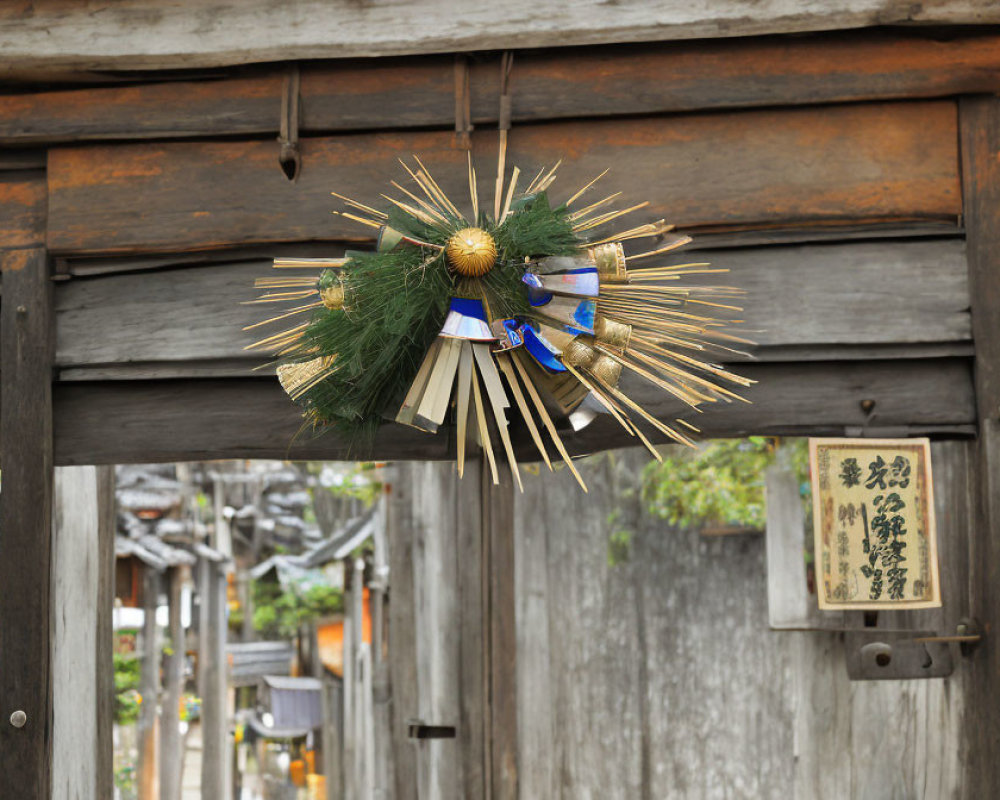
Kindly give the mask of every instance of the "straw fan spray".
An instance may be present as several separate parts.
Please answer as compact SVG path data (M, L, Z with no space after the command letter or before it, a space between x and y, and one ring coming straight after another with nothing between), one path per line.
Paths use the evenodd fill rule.
M647 411L619 386L623 371L628 369L691 407L742 399L727 386L747 387L752 383L713 361L711 353L731 352L746 341L728 333L716 310L739 311L728 299L738 292L730 287L684 285L685 276L723 271L702 263L644 266L690 242L662 220L607 235L607 226L648 203L614 210L620 192L588 203L600 175L556 206L548 198L559 165L539 172L522 190L517 166L505 180L505 137L501 138L493 207L481 206L471 154L468 166L469 202L460 207L447 196L418 157L404 167L410 188L392 180L397 197L385 196L382 210L333 193L349 207L342 215L378 232L375 252L350 252L338 259L275 259L279 274L256 281L264 294L253 303L294 303L293 307L248 329L282 321L292 325L249 346L276 353L280 385L303 408L307 426L369 437L387 418L434 434L450 420L457 431L457 468L461 475L470 445L483 448L495 483L498 479L497 459L505 456L519 486L521 480L509 431L515 409L543 461L551 468L550 444L586 490L560 434L584 428L599 413L606 413L659 458L642 427L649 426L672 440L688 444L697 430L681 419L668 424ZM627 257L621 243L645 238L656 243Z

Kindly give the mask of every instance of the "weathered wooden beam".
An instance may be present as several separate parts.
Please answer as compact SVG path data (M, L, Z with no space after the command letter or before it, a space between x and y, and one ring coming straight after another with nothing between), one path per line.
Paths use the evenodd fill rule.
M288 400L274 379L236 379L226 380L127 381L59 384L54 388L56 464L174 461L224 458L445 460L454 456L454 443L447 432L434 436L406 427L386 423L369 449L331 432L315 438L308 430L296 439L302 423L298 408ZM966 436L975 419L971 369L965 358L894 361L741 364L740 372L759 382L744 393L753 403L724 404L701 415L685 414L709 436L740 436L754 433L800 435L879 427ZM566 437L567 445L578 454L635 442L623 439L614 423L601 418L579 434ZM626 391L665 420L686 412L684 407L664 399L663 392L645 381L626 378ZM526 436L518 456L529 461L538 458L533 446ZM870 413L861 406L865 400L876 401Z
M965 214L968 236L969 266L973 330L976 346L975 372L978 430L978 450L973 467L975 494L970 546L971 564L970 589L973 615L982 622L986 635L971 659L969 697L973 698L965 717L965 737L967 749L965 787L972 797L1000 784L1000 762L991 757L1000 738L1000 720L980 698L995 696L1000 689L1000 640L995 633L1000 627L1000 536L996 535L1000 519L1000 100L992 97L964 100L960 107L960 120Z
M52 713L51 632L52 446L51 369L53 346L51 291L46 253L41 247L6 251L2 255L3 303L0 309L0 448L3 454L4 484L0 507L0 644L0 797L50 797L52 773ZM45 213L31 207L30 213L36 221ZM36 238L40 231L34 230L29 238Z
M991 34L938 39L920 35L851 33L791 39L769 38L690 43L641 44L518 52L512 74L511 117L514 124L562 118L586 118L730 108L935 97L990 91L1000 87L1000 37ZM0 95L0 143L14 145L101 140L277 134L284 77L279 67L217 78ZM455 126L453 59L446 55L302 65L300 130L305 133ZM470 114L475 125L492 125L498 120L500 59L492 54L475 59L470 66Z
M53 541L53 633L51 652L53 675L53 715L52 800L99 800L106 795L113 775L111 713L113 682L111 621L113 600L114 521L104 512L102 495L109 489L110 468L88 466L59 468L55 471Z
M952 102L934 101L702 115L542 124L519 129L512 137L507 161L529 172L564 159L552 196L559 201L609 167L606 191L623 190L652 204L628 218L636 223L665 217L685 227L765 227L792 223L841 224L859 220L956 220L960 214L955 107ZM274 143L258 141L143 144L52 149L49 159L50 211L48 245L63 254L210 249L256 242L341 238L348 240L370 239L370 231L346 218L330 215L341 206L329 194L331 190L372 203L401 172L395 159L418 153L445 189L461 203L467 192L464 151L453 149L451 133L411 132L303 139L301 145L303 172L294 184L280 170ZM478 162L485 166L496 162L496 135L485 132L472 136Z
M488 658L484 666L488 677L487 746L489 750L489 790L485 796L491 800L516 800L519 796L518 722L516 593L515 580L514 479L508 466L500 469L500 484L493 484L491 471L485 463L481 463L483 547L486 551L482 577L488 584L488 600L485 633L488 637Z
M554 7L521 0L488 7L473 1L404 3L375 7L331 5L320 0L300 0L276 5L260 0L250 0L235 7L217 0L196 0L165 9L153 0L131 0L125 3L104 0L75 11L59 0L33 0L28 14L19 5L0 12L0 51L7 72L62 70L158 69L204 67L265 61L501 49L514 43L523 48L678 39L744 36L904 24L984 24L1000 22L1000 12L971 0L929 0L916 7L909 3L890 7L878 0L858 0L847 7L814 5L806 9L791 0L777 0L751 9L737 0L695 6L676 0L653 5L635 0L608 5L587 0L573 0Z
M960 239L942 239L703 251L681 254L672 261L706 261L731 271L716 282L745 289L741 329L759 345L753 352L759 360L829 359L831 348L841 346L846 358L885 358L885 347L896 346L892 355L905 355L908 345L968 345L971 340L965 247ZM268 334L267 328L243 332L242 327L277 314L277 306L249 307L240 303L258 296L252 281L273 271L264 259L249 262L69 280L56 287L57 362L61 380L94 380L116 377L226 377L250 374L269 359L244 347Z

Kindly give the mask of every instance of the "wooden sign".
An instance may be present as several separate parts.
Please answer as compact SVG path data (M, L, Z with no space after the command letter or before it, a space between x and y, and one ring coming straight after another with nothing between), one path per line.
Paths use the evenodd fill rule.
M817 584L819 608L828 610L937 607L941 605L937 558L930 448L928 439L879 440L875 439L810 439Z

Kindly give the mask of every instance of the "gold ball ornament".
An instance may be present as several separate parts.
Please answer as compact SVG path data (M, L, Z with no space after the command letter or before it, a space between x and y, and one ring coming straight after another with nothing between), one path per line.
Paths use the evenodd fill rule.
M468 277L480 277L484 275L494 266L497 256L497 249L493 238L485 231L479 228L465 228L454 234L448 241L446 245L446 253L448 261L452 268L461 275Z

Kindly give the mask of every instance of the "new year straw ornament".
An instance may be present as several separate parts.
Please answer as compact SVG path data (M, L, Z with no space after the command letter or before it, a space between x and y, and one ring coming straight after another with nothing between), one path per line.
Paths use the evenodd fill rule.
M247 347L275 352L279 381L312 426L370 435L387 418L434 434L450 420L457 430L457 468L462 474L470 444L482 446L495 483L501 448L518 485L522 484L509 429L517 414L544 462L552 469L551 445L586 491L559 431L579 429L603 412L660 458L641 428L645 423L676 442L690 444L696 429L680 419L668 425L635 402L620 387L621 375L628 369L695 409L707 403L742 399L724 384L746 387L752 383L711 360L706 353L746 342L724 331L724 322L709 315L712 309L740 310L727 301L737 290L724 287L685 286L679 282L687 275L722 272L701 262L637 269L634 263L670 253L691 241L662 220L607 236L605 226L648 204L612 209L619 194L581 205L604 172L554 208L547 197L559 165L542 171L521 191L516 166L505 186L505 147L502 141L492 210L480 208L475 170L469 157L470 217L449 198L416 155L413 166L401 161L412 187L391 182L402 198L383 195L385 211L333 193L350 209L339 213L378 232L375 252L350 252L342 259L274 259L281 274L256 281L265 293L252 303L290 303L294 306L247 329L281 321L291 325ZM621 242L649 237L660 244L627 257Z

